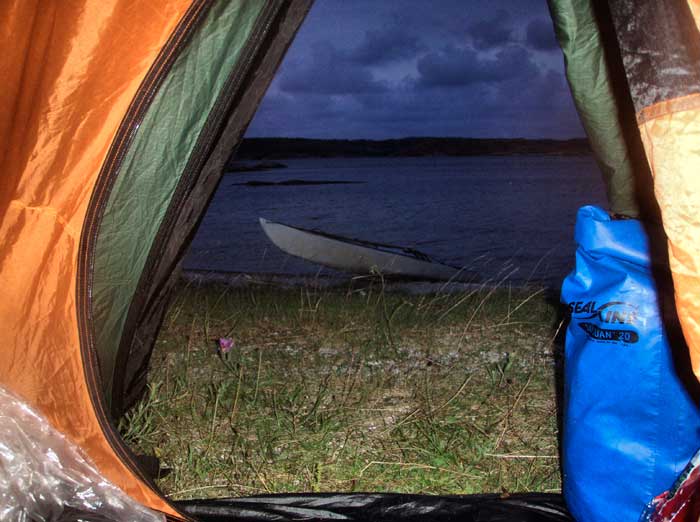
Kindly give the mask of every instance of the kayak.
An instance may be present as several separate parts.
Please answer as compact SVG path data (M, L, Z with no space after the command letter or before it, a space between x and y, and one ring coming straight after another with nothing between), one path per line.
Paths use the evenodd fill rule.
M372 274L422 280L474 282L473 274L466 272L462 269L435 260L426 254L411 248L344 237L317 230L311 230L273 222L260 217L260 224L268 238L281 250L293 256L341 271L365 275Z

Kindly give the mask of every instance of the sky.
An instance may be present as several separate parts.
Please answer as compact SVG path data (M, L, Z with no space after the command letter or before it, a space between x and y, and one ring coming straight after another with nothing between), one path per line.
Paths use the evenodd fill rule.
M562 53L557 45L545 0L317 0L288 52L247 133L249 137L365 138L382 139L416 136L446 136L512 138L516 137L565 139L584 136L566 83Z

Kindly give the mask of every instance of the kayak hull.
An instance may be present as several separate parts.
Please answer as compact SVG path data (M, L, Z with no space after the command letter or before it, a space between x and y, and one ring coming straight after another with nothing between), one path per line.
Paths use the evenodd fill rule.
M327 235L323 233L294 227L270 221L260 218L260 224L269 239L280 249L293 256L338 270L358 274L378 274L396 277L425 280L447 281L451 280L462 281L466 279L463 271L456 267L433 261L428 258L423 259L410 254L384 249L379 245L374 246L370 243Z

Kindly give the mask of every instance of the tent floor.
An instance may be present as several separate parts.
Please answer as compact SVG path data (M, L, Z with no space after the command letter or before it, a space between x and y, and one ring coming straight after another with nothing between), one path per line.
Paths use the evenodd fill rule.
M507 522L573 522L560 495L535 493L527 494L497 495L491 494L456 496L442 496L372 493L330 494L315 494L275 495L226 499L184 501L175 503L179 509L203 522L246 521L271 521L288 522L301 520L308 521L414 521Z

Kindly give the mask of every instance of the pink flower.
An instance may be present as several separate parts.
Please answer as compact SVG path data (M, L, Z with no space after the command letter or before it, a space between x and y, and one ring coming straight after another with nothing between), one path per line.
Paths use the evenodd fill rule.
M219 352L222 354L228 354L232 350L234 346L234 342L232 338L228 337L222 337L218 339Z

